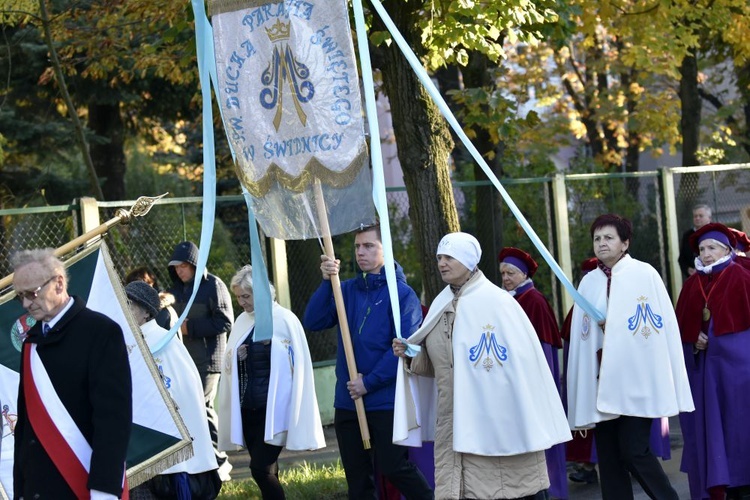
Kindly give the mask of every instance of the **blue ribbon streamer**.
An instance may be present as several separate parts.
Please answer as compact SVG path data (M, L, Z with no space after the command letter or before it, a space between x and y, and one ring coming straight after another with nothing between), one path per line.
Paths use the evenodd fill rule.
M215 219L216 186L215 156L212 106L210 82L210 66L213 62L215 68L213 44L211 42L211 27L205 14L205 7L202 0L192 0L192 6L195 18L197 60L202 97L202 105L203 121L202 126L204 142L203 147L203 163L204 167L202 223L198 259L192 294L177 322L170 330L170 334L165 336L164 340L154 347L153 352L157 352L165 346L179 329L187 316L193 303L206 269L206 264L210 249Z
M417 76L457 135L496 188L523 229L554 273L579 306L598 322L604 321L605 316L580 294L566 276L519 209L463 130L450 109L442 97L419 60L410 48L382 5L379 0L371 0L372 5L378 13Z
M395 269L395 261L393 251L382 158L374 84L368 44L367 32L361 0L353 0L359 56L361 65L367 118L371 138L370 143L373 178L372 194L374 203L379 216L384 256L385 271L391 305L394 318L401 318ZM407 344L406 355L413 357L421 350L420 346ZM396 336L403 339L400 321L394 321Z
M243 186L243 193L247 207L251 247L251 259L253 263L252 271L253 283L253 294L255 314L255 328L253 340L257 342L271 339L273 335L272 301L270 290L268 275L261 248L258 227L254 213L251 207L251 196Z
M216 66L212 27L206 15L204 0L192 0L196 29L196 45L203 104L203 137L204 147L203 151L204 169L204 205L203 224L199 257L199 267L202 263L201 274L205 266L211 241L215 215L215 185L216 185L213 120L212 105L210 88L212 82L214 89L219 89ZM273 333L272 302L267 271L261 248L257 224L251 205L248 193L243 186L243 193L247 207L251 250L254 306L256 327L254 337L255 342L271 339ZM208 218L206 214L207 202L205 193L210 193L210 226L206 226ZM186 308L188 312L198 288L194 285L194 290ZM230 147L233 159L235 159L235 151ZM182 322L185 312L178 322Z

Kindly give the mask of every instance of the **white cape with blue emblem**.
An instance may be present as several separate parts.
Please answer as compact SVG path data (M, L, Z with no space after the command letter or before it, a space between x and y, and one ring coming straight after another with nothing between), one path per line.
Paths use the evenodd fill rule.
M284 447L289 450L315 450L326 446L317 400L311 359L304 329L293 312L274 302L272 308L274 329L271 350L271 366L267 400L264 441L269 444ZM239 368L236 358L236 350L255 329L255 313L242 312L236 319L227 342L219 391L219 425L218 446L220 450L233 451L245 446L241 414Z
M492 283L479 273L464 286L457 304L452 341L454 364L454 387L447 390L453 393L453 448L455 452L489 456L506 456L544 450L554 445L571 439L562 404L537 336L529 320L515 299ZM436 411L422 403L419 392L424 389L424 377L418 377L403 369L403 360L400 360L394 414L394 442L411 446L434 438L422 432L423 428L434 429ZM447 286L435 299L421 328L409 338L409 343L420 344L442 319L444 311L450 308L454 295Z
M568 402L569 422L572 429L591 428L598 422L612 419L622 415L652 418L673 416L681 412L693 411L694 407L686 372L680 335L672 303L660 276L653 267L627 255L613 267L609 301L606 296L607 278L600 268L588 273L579 286L579 292L601 311L606 311L605 335L597 324L578 305L574 307L571 329L570 351L568 363ZM600 367L596 351L603 347Z

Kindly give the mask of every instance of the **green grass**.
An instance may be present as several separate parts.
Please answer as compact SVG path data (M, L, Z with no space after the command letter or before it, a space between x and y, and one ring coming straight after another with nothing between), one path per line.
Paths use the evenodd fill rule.
M329 465L309 464L305 462L297 466L280 471L280 480L283 486L288 500L317 498L336 499L344 499L347 495L347 489L345 477L340 461L335 464ZM261 499L260 491L254 481L250 479L245 481L232 481L223 485L219 499L228 500L235 500Z

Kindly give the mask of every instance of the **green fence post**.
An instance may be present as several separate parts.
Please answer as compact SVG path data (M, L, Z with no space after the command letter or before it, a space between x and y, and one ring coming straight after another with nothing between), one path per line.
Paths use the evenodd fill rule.
M285 241L280 239L273 238L269 238L271 250L271 257L270 257L273 275L273 280L276 291L276 299L279 304L288 309L292 309L290 294L287 255Z
M660 169L661 171L662 195L665 223L667 249L667 265L669 269L670 283L669 283L673 301L675 304L682 286L682 273L678 262L680 247L680 236L678 230L678 221L676 205L676 196L674 184L674 174L672 169L664 167Z
M98 202L95 198L89 197L82 197L78 199L80 227L80 234L76 235L76 237L84 234L97 227L101 224L100 219ZM97 241L99 241L100 237L96 237L86 244L90 245Z
M554 177L552 188L553 198L552 203L553 215L557 232L557 259L560 266L564 273L571 279L573 275L572 268L570 241L568 203L566 186L564 174L558 172ZM573 300L569 293L562 293L562 307L561 316L564 317L569 309L573 306Z

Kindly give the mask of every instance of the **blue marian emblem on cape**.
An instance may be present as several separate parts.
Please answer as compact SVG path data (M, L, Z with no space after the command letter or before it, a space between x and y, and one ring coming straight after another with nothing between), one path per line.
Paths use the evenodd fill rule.
M287 353L291 373L294 374L295 360L294 351L291 344L291 340L285 339L281 341Z
M492 325L487 325L482 328L483 330L479 340L474 346L469 349L469 360L476 366L481 362L486 371L490 371L494 366L495 359L501 367L503 361L507 360L508 356L506 347L498 344L494 331L495 327Z
M637 299L638 303L636 307L635 314L628 319L628 329L633 332L633 335L640 332L646 339L654 332L658 333L663 326L662 316L655 313L648 302L648 297L641 296Z

